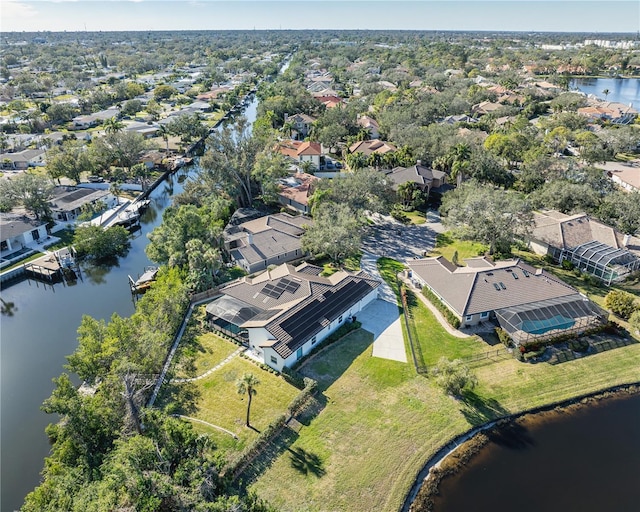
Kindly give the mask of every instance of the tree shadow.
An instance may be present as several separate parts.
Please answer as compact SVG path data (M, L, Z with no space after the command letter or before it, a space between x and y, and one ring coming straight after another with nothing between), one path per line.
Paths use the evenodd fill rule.
M156 400L156 406L167 408L171 414L194 415L198 410L197 403L201 394L194 382L176 383L165 382L161 388Z
M464 390L462 397L462 405L461 412L470 425L474 426L478 426L508 415L509 413L498 401L492 398L485 398L476 394L470 390Z
M300 447L292 449L288 449L290 456L290 463L291 467L303 475L312 474L318 477L323 476L326 472L323 466L323 462L317 454L307 451Z
M501 425L489 431L486 434L490 441L505 448L513 450L523 450L535 446L535 442L531 436L528 429L523 425L516 421L512 421L504 425Z

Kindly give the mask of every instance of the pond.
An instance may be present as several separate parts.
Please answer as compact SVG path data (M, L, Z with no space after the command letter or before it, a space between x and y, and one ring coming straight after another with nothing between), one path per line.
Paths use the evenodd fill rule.
M548 412L526 418L501 431L473 457L461 473L443 480L440 486L440 494L435 501L434 512L484 511L501 512L539 512L563 512L574 510L583 512L622 511L637 511L640 497L640 394L611 398L567 412Z

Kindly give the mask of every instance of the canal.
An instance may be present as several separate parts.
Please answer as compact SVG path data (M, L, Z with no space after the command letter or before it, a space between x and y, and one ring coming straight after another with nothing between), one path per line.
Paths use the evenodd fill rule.
M522 419L509 428L500 431L474 456L461 473L443 480L440 486L440 494L435 500L434 512L482 511L509 512L516 510L520 512L564 512L570 510L585 512L618 511L637 511L640 503L640 400L640 394L612 398L567 412L552 411Z
M57 284L52 286L29 280L23 280L2 290L2 299L15 303L15 315L3 316L0 332L0 405L1 502L0 509L4 511L16 510L22 505L24 498L39 482L39 474L50 448L44 427L57 419L40 411L40 406L53 390L52 380L64 371L65 357L75 351L77 344L77 330L83 315L108 320L114 312L121 316L129 316L135 311L127 276L138 277L150 263L144 251L148 241L147 234L161 223L164 210L171 204L172 197L182 191L182 182L197 171L196 165L170 176L150 194L151 203L141 219L141 230L135 232L129 253L111 267L82 267L82 279L72 286ZM253 96L244 110L244 115L251 124L256 118L258 100Z

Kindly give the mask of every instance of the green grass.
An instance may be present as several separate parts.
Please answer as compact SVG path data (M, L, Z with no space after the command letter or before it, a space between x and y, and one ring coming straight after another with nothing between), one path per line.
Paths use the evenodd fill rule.
M64 229L56 232L52 235L60 239L60 240L50 245L46 245L45 248L49 250L54 251L62 248L67 247L73 243L74 230L69 228Z
M463 400L455 400L447 396L428 379L416 376L410 365L371 357L371 336L364 331L356 331L336 344L301 369L304 374L317 379L322 393L317 416L304 424L298 435L287 438L289 444L259 477L252 487L257 493L283 511L328 511L339 510L362 511L393 511L398 510L417 473L429 458L450 439L474 426L498 417L624 383L637 381L640 364L640 343L555 366L544 364L532 365L507 359L477 368L479 386ZM314 471L302 471L293 454L306 453L307 460L314 460Z
M452 262L456 250L458 254L458 265L465 265L463 259L476 257L485 253L489 249L486 245L476 242L456 239L450 232L437 234L436 241L436 246L434 250L429 253L429 256L443 256Z
M196 403L197 411L186 414L232 431L238 435L238 441L233 440L230 436L212 430L213 439L229 459L236 458L244 447L258 436L257 432L245 426L247 398L238 394L236 390L236 381L245 373L250 372L257 376L261 383L256 387L257 393L253 399L251 409L251 425L261 432L275 419L286 411L287 407L299 391L279 377L261 369L249 361L240 357L237 357L206 378L196 381L192 384L198 397Z
M1 269L1 272L3 272L14 269L15 268L20 267L24 264L37 259L45 255L43 254L45 253L37 252L33 254L10 265Z
M412 224L418 225L426 223L426 217L425 212L413 210L415 211L411 211L403 212L410 220Z
M417 340L418 350L421 355L422 361L427 367L435 364L442 356L452 359L463 358L491 350L490 346L485 343L478 337L458 338L448 333L436 319L432 312L427 308L423 302L410 291L407 291L408 297L408 306L411 313L410 322L414 326L412 332Z
M196 356L194 362L195 376L201 375L223 361L230 355L238 349L238 346L230 341L224 339L214 333L208 332L197 337L197 338L189 349L194 351ZM179 375L176 377L186 377L189 375Z
M378 270L381 276L394 291L399 301L399 289L397 277L397 274L406 268L405 265L398 261L390 258L382 257L377 260Z

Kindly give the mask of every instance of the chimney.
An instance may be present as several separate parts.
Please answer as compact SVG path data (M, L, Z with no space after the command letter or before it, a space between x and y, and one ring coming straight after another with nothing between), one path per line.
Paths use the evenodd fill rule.
M417 166L421 166L422 164L422 160L418 159L417 161L416 159L416 164Z
M625 247L627 247L629 243L630 239L630 235L629 234L625 234L623 240L622 245Z

